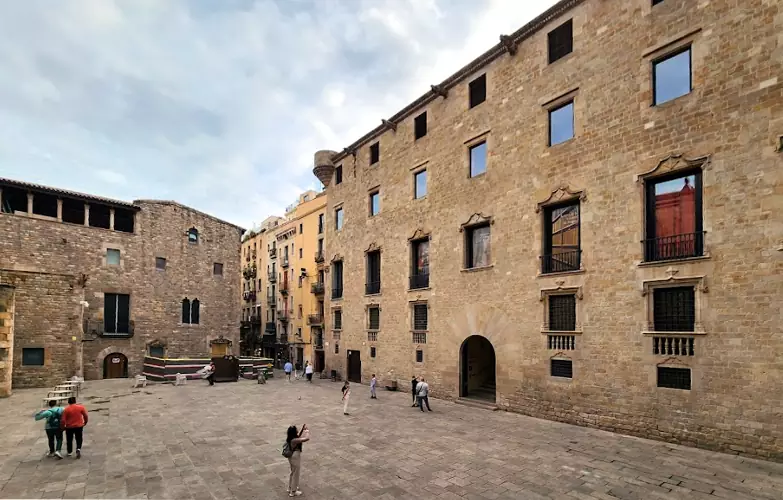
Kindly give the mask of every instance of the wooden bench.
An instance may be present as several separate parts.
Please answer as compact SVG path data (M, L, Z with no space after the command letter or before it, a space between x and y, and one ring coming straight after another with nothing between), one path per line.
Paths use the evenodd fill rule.
M69 398L70 397L48 397L43 399L43 405L44 409L49 407L49 402L53 400L55 401L57 406L64 406L67 402Z

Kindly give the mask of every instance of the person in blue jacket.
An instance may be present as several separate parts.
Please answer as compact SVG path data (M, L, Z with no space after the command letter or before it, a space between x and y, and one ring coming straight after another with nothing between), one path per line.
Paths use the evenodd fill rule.
M60 425L63 409L57 405L56 400L50 400L48 409L38 411L34 416L36 421L46 419L45 430L47 435L49 448L48 456L62 459L61 451L63 442L63 432Z

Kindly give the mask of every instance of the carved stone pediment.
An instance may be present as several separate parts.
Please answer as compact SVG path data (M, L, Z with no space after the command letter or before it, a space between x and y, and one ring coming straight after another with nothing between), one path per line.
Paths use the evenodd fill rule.
M223 335L221 335L216 339L214 339L210 340L209 344L210 346L215 345L225 344L228 345L232 345L232 341L223 337Z
M155 339L147 344L148 347L157 348L165 348L167 344L159 339Z
M428 238L430 234L430 232L425 230L421 228L417 228L416 230L411 237L408 238L409 241L417 240L421 239Z
M665 366L680 367L689 368L689 365L682 360L676 357L669 357L664 360L656 364L656 366Z
M540 290L540 301L544 301L547 296L562 293L572 292L578 300L583 300L583 292L581 286L563 286L564 282L562 280L558 280L557 284L558 286L554 288L544 288Z
M560 351L558 352L549 358L552 359L559 359L572 360L572 359L566 352Z
M636 181L640 182L650 178L656 177L681 170L686 170L694 168L703 168L710 163L711 156L709 155L693 158L688 158L680 153L673 153L659 161L655 167L648 171L637 175Z
M382 248L375 242L371 242L365 251L365 253L369 252L376 251L380 250Z
M343 260L343 256L340 254L338 253L334 255L331 260L330 263L332 263Z
M664 279L650 280L646 280L642 282L641 296L647 296L654 287L663 285L672 284L694 285L696 291L703 293L709 293L709 288L706 276L677 276L678 271L671 268L667 269L668 277Z
M485 223L494 224L494 221L491 216L488 216L478 212L470 216L468 220L462 224L461 223L460 232L461 232L467 227Z
M586 199L585 191L581 190L577 191L573 190L567 185L562 185L551 192L547 198L537 204L536 213L539 213L542 208L561 202L577 199L584 202Z

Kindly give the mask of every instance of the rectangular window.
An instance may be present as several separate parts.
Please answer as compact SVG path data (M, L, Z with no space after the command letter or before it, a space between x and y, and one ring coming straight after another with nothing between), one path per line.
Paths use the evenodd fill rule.
M553 377L569 378L573 378L572 365L572 360L552 359L551 360L550 372Z
M427 111L423 112L414 119L414 129L415 141L427 135Z
M318 234L322 234L324 230L324 214L319 214L318 219Z
M120 250L116 249L107 249L106 257L106 261L107 265L120 265L120 254L121 256Z
M486 142L482 142L469 148L470 160L470 177L475 177L486 172L486 155L487 151Z
M570 101L562 105L549 111L549 146L553 146L568 141L574 137L574 102Z
M367 275L366 294L375 294L380 293L381 287L381 252L377 249L376 251L367 252L366 263L367 261Z
M644 248L646 261L658 261L703 256L702 182L701 171L684 174L680 173L646 182L646 232Z
M677 368L658 366L657 369L657 387L687 390L691 390L691 370L687 368Z
M301 222L299 225L299 234L301 235L303 232L303 225Z
M427 193L427 172L425 169L414 174L414 198L417 199L423 198Z
M156 257L155 265L157 270L165 270L166 268L166 259L161 257Z
M680 51L656 60L652 62L653 84L653 104L658 105L688 94L692 91L691 48L688 47Z
M22 348L22 366L44 366L45 357L45 353L44 348Z
M548 33L548 43L549 65L571 53L573 49L573 25L572 20L569 20Z
M372 358L376 358L376 347L372 346L370 349L370 357Z
M429 287L429 238L418 240L411 242L411 268L410 289L417 289Z
M338 165L335 170L335 184L338 185L342 183L343 179L343 167L342 165Z
M482 103L486 100L486 74L481 75L469 83L469 107L472 108Z
M426 303L413 304L413 331L428 331L428 307Z
M412 332L412 342L415 344L426 344L426 340L427 333L425 332Z
M165 351L164 347L158 346L149 346L149 356L159 358L164 358L165 356Z
M120 294L104 293L104 333L109 334L130 334L130 329L129 310L130 296L126 294Z
M380 159L380 150L379 141L370 146L369 152L370 158L370 165L378 163Z
M368 330L379 330L380 320L380 307L370 307L368 310Z
M62 198L62 218L63 222L78 224L83 225L85 220L85 202L66 198Z
M342 297L343 293L343 261L337 261L333 263L332 281L333 279L332 288L332 293L331 297L334 299Z
M695 306L694 289L691 285L683 287L676 287L654 288L653 293L653 311L654 331L691 332L695 330Z
M334 314L333 323L333 329L337 330L341 330L342 326L342 313L340 309L336 309L333 313Z
M576 328L576 299L575 295L552 295L548 297L548 306L549 318L548 325L550 331L574 331Z
M580 269L580 258L581 254L580 243L580 206L578 202L552 207L547 207L544 211L544 254L542 258L542 274L560 272L575 271Z
M223 264L221 263L213 263L213 275L216 276L222 276L223 274ZM259 285L259 291L260 289L260 283Z
M335 229L338 231L342 229L343 225L343 208L339 208L335 210Z
M415 353L417 363L422 363L423 361L423 351L421 350L416 350L416 355Z
M380 210L380 195L379 191L375 191L369 194L369 215L374 216L378 214Z
M466 269L485 267L490 265L490 228L489 223L465 228L466 242L465 240L466 253Z

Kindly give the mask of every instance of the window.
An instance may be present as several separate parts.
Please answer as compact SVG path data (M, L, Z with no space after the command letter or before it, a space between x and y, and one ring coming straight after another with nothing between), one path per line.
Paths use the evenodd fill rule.
M376 306L368 308L368 330L379 330L380 320L380 308Z
M181 320L182 324L199 324L200 308L200 303L198 299L190 301L187 297L182 300L182 316Z
M427 135L427 111L423 112L414 119L414 131L415 141Z
M421 350L416 350L416 362L419 363L423 362L423 351Z
M370 349L370 357L372 358L376 358L376 347L372 346Z
M371 165L378 163L380 158L380 150L379 141L370 146L369 153L370 157L369 161Z
M466 240L466 269L485 267L490 265L490 227L488 223L465 228Z
M692 91L691 51L691 47L685 49L673 54L668 55L660 59L653 61L653 104L658 105L688 94Z
M429 287L429 238L412 241L411 247L411 266L412 264L410 283L410 289L417 289Z
M343 261L337 261L333 263L332 281L332 293L331 297L334 299L342 297L343 293Z
M303 316L303 306L300 304L298 307L298 318L300 318L300 320Z
M335 354L339 354L339 343L335 342L334 351Z
M157 270L165 270L166 268L166 259L161 257L156 257L155 266Z
M576 297L573 295L550 295L548 298L548 311L549 315L548 322L548 330L555 331L572 331L576 330Z
M299 225L299 234L302 234L303 232L303 225L301 222Z
M318 234L322 234L324 230L324 214L319 214L318 219Z
M414 174L414 198L417 199L423 198L427 193L427 170L423 170Z
M108 206L97 204L90 204L89 213L89 226L99 228L110 229L111 221L110 209Z
M58 208L57 197L42 193L35 193L33 196L33 213L35 214L53 218L57 217Z
M701 171L684 174L679 173L646 183L646 233L644 249L646 261L655 261L703 256L702 184Z
M564 57L573 51L573 37L572 20L568 20L560 26L548 33L548 42L549 64L550 64Z
M45 357L45 353L44 348L22 348L22 366L44 366Z
M62 198L62 218L63 222L78 224L83 225L85 221L85 202L66 198ZM5 191L4 193L3 192L5 198Z
M573 378L572 364L572 360L555 359L551 359L550 362L550 373L552 377Z
M657 368L657 387L687 390L691 390L691 370L687 368L678 368L659 366Z
M223 264L221 263L213 263L213 275L216 276L222 276L223 274ZM259 281L259 291L261 287L260 283L260 279Z
M334 317L333 318L333 329L337 330L341 330L342 326L342 313L340 309L336 309L333 313Z
M343 167L342 165L338 165L335 170L335 184L338 185L342 183L343 179Z
M366 294L375 294L380 293L381 287L381 254L379 250L367 252L367 273Z
M107 265L120 265L120 254L121 256L120 250L116 249L107 249L106 257L106 261Z
M654 6L663 2L665 0L652 0L652 6Z
M299 250L299 259L302 259L303 257L303 250L301 247ZM300 285L301 287L301 282Z
M132 233L134 232L134 212L130 210L125 210L118 208L114 208L114 230L123 232Z
M472 108L482 103L486 100L486 74L481 75L469 83L469 108Z
M343 225L343 208L339 208L335 210L335 229L338 231L342 229Z
M104 293L104 334L130 334L130 329L129 309L130 301L130 296L126 294L122 294Z
M653 325L654 331L691 332L695 330L695 292L693 286L683 286L681 287L663 287L653 289Z
M165 356L165 348L161 346L149 346L149 356L159 358L164 358Z
M380 210L380 196L379 191L375 191L369 194L369 215L374 216L378 214Z
M542 274L580 270L580 206L578 202L565 205L547 207L544 211L544 233L543 237L544 247L544 254L542 258Z
M199 240L199 233L197 229L195 228L190 228L187 233L188 237L188 242L190 243L197 244Z
M574 137L574 102L571 101L549 111L549 146L553 146L568 141Z
M428 305L424 303L413 304L413 331L428 331Z
M482 142L471 147L469 151L470 155L470 177L475 177L486 172L486 142Z

